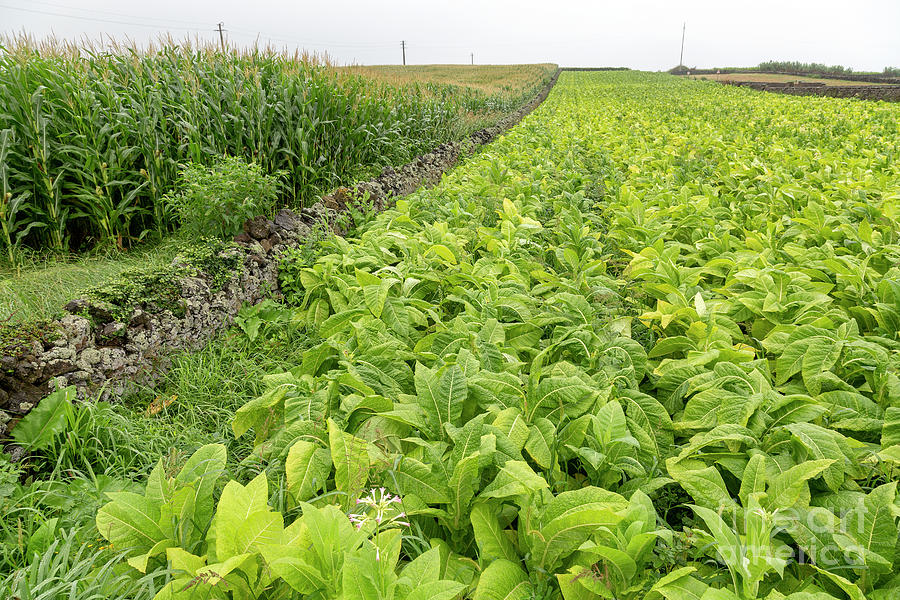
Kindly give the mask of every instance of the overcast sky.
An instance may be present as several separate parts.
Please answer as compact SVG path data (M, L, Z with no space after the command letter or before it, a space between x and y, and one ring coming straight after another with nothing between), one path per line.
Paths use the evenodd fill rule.
M690 66L750 66L769 59L810 61L851 66L857 70L877 70L900 65L900 0L758 0L741 2L705 0L540 1L536 0L402 0L398 1L296 0L0 0L0 32L27 32L39 37L55 34L65 38L106 35L143 42L167 30L176 36L195 35L216 42L215 23L223 21L229 44L251 46L255 39L283 46L328 52L338 63L381 64L401 62L400 40L407 40L407 63L468 63L472 52L476 63L519 63L554 62L564 66L623 66L652 70L668 69L678 63L683 21L687 23L684 63Z

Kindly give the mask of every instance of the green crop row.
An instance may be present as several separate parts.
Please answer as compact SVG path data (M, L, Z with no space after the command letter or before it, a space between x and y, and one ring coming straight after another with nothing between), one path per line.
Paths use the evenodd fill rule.
M285 327L305 327L312 340L293 369L264 376L262 394L237 410L231 428L245 446L231 448L244 470L229 470L225 446L205 445L181 466L162 459L139 489L111 492L96 518L97 531L122 557L119 573L131 572L133 585L153 579L155 587L134 597L165 599L380 599L745 600L892 600L900 595L900 497L896 492L900 455L900 174L897 106L848 100L783 97L661 75L629 73L564 73L548 101L513 130L454 171L436 188L413 194L369 222L355 238L326 240L317 259L302 252L284 262L281 282L289 307L248 310L239 323L254 338ZM20 442L44 442L54 432L29 416L13 430ZM62 423L69 408L61 392L37 409Z
M126 246L144 235L165 232L172 223L162 196L171 190L181 164L206 165L225 154L259 163L267 173L287 172L285 203L298 205L325 189L391 164L399 164L460 133L460 120L467 111L477 114L506 108L535 90L531 88L506 94L488 95L450 85L388 85L366 78L336 71L307 58L259 51L221 53L204 48L170 45L151 52L104 52L88 50L40 51L25 41L0 50L0 246L21 244L55 250L78 249L111 242ZM540 70L539 81L549 77L549 69Z

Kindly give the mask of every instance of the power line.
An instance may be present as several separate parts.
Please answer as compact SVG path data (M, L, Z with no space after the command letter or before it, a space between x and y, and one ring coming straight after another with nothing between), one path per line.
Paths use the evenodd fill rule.
M66 9L70 11L96 13L106 16L121 17L129 19L135 19L143 21L148 21L167 22L199 29L203 29L206 27L198 25L197 22L186 21L177 19L155 17L148 17L139 15L129 14L93 8L85 8L41 0L29 0L33 3Z
M4 8L26 12L51 16L98 22L146 27L159 29L163 28L159 25L118 20L67 14L18 7L0 4L0 8ZM165 28L183 30L195 32L201 31L206 28L192 27L166 26Z
M338 42L319 42L305 41L283 38L266 34L263 32L253 32L237 29L231 29L230 32L241 36L255 38L262 38L269 41L290 45L303 46L310 46L326 48L384 48L395 47L394 43L380 42L376 43L354 44L350 44Z
M186 21L151 17L146 18L135 15L92 9L83 9L43 0L32 0L36 3L73 10L85 10L104 15L111 15L125 17L121 19L85 15L0 4L0 7L23 12L84 21L134 26L164 30L169 29L201 33L209 30L205 25L193 25ZM393 46L396 42L377 42L351 43L332 41L305 41L270 35L259 31L255 32L239 29L231 29L230 32L237 35L256 38L263 38L269 41L301 47L316 47L322 49L386 49ZM461 49L465 46L456 45L418 44L414 43L413 47L429 50L438 50ZM401 43L403 55L403 64L405 64L405 52L410 43L403 39ZM518 45L514 43L487 43L488 47L497 46ZM149 23L145 20L168 21L168 23ZM223 33L220 33L220 43L224 46ZM126 19L141 19L143 22ZM219 32L218 27L212 31Z
M181 20L155 17L146 17L130 14L94 9L82 9L78 7L42 0L31 0L36 3L79 11L85 11L129 19L149 20L167 23L157 25L150 23L141 23L81 15L65 14L1 5L23 11L84 20L164 28L168 27L192 31L207 31L207 26ZM230 29L231 33L252 37L263 37L270 40L288 44L322 46L334 46L352 48L388 47L393 46L393 42L385 42L354 44L332 41L304 41L289 39L276 35L271 35L264 32L238 29ZM169 25L168 23L176 23L180 25ZM214 31L218 31L217 27Z

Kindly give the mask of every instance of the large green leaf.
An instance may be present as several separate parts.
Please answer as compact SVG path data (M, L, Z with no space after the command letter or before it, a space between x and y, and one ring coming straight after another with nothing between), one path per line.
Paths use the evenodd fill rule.
M812 347L816 347L816 355L822 357L827 357L828 350L833 344L833 340L824 336L811 336L813 337L804 338L797 340L788 345L776 361L776 371L777 373L776 384L781 385L785 383L794 375L801 372L804 358L808 350Z
M53 441L54 437L64 431L73 415L73 402L76 397L76 390L74 386L70 386L51 393L37 404L12 430L12 437L16 443L28 449L38 450L46 447Z
M499 470L494 480L486 486L480 495L481 498L505 498L529 494L548 487L547 482L539 475L524 461L508 460Z
M528 393L525 412L526 419L531 423L538 417L547 417L554 414L556 421L564 414L571 418L575 418L587 411L597 393L579 377L570 377L552 376L543 379Z
M305 501L313 497L316 493L324 488L332 467L330 452L317 444L305 441L298 441L290 448L285 464L285 470L288 490L293 494L295 499Z
M531 560L536 567L552 573L561 561L570 555L593 534L616 525L623 518L612 507L601 503L591 503L569 509L561 515L544 522L532 539Z
M208 444L195 451L175 478L175 488L183 491L183 504L180 508L183 532L187 535L198 536L205 530L213 517L214 507L213 495L218 481L224 476L227 454L225 446L221 444Z
M831 460L835 461L824 470L823 477L827 485L833 490L839 489L844 480L844 470L843 465L845 458L838 441L841 436L836 432L831 431L811 423L794 423L785 427L809 453L810 458L817 460Z
M668 473L699 505L715 510L724 509L728 510L736 508L736 504L730 495L718 470L712 466L707 466L700 461L692 460L677 461L674 457L666 460Z
M284 383L266 391L261 395L241 406L236 412L232 420L232 429L236 437L240 437L251 428L256 427L264 431L267 425L271 426L278 419L274 418L283 408L283 401L288 391L293 387L293 383Z
M496 506L485 503L478 503L472 507L470 517L479 553L479 558L482 564L487 564L496 559L505 559L515 562L519 560L518 553L509 535L501 527L496 514Z
M823 373L830 370L837 361L844 345L841 341L836 341L819 339L815 342L810 344L803 356L801 363L801 374L806 387L810 394L817 395L821 390L823 379Z
M402 495L414 494L425 503L433 504L451 502L451 492L447 481L433 471L425 464L411 457L401 457L396 473L398 492Z
M897 481L878 486L865 496L863 506L859 506L842 517L843 528L854 540L856 544L843 544L845 551L863 555L866 566L874 575L890 570L894 560L898 539L897 517L900 512L895 505Z
M424 411L433 437L438 440L443 436L445 424L458 425L468 393L465 376L457 365L449 365L437 370L430 369L417 362L415 373L415 385L418 403Z
M529 431L527 439L524 445L525 450L538 466L544 469L550 469L553 464L553 460L556 449L556 430L552 423L548 420L543 418L538 418L532 425Z
M149 549L168 537L159 524L161 502L156 500L149 499L139 494L128 492L110 492L106 494L111 501L99 509L96 518L96 525L99 532L117 548L136 550L140 553Z
M805 462L790 468L774 477L769 484L768 495L766 505L772 509L806 508L809 504L810 494L807 481L817 476L831 466L835 462L831 460L815 460Z
M268 506L268 482L264 471L244 487L236 481L229 481L223 490L216 509L216 513L207 538L210 543L210 554L212 559L222 561L248 552L257 539L259 545L279 543L284 526L280 513L272 513Z
M468 587L464 584L450 580L442 580L434 582L422 583L414 589L406 596L406 600L452 600L460 596Z
M448 508L454 527L458 527L466 521L469 505L477 490L480 486L480 453L473 453L460 461L454 467L449 483L451 498Z
M647 600L652 600L662 597L668 600L700 600L710 588L704 583L693 577L691 573L696 572L695 567L682 567L673 571L657 581L646 596Z
M766 465L767 458L765 454L758 453L751 456L744 470L742 477L739 495L741 503L744 507L748 506L748 499L751 494L756 493L764 492L767 480Z
M513 562L504 559L495 560L482 572L473 595L473 600L531 600L534 589L525 572Z
M342 431L333 420L329 419L327 423L331 458L334 464L335 470L334 480L337 490L343 493L345 507L349 507L358 497L368 480L370 464L368 449L368 443L364 440Z

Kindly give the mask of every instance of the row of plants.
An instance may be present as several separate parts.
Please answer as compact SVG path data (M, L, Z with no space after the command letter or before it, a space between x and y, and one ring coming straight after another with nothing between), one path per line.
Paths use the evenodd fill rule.
M491 96L457 86L412 83L396 86L337 71L313 57L284 55L261 50L220 52L211 48L170 44L148 51L124 48L111 51L72 47L39 47L26 40L7 40L0 51L0 245L9 249L17 245L53 250L85 249L100 243L128 246L144 237L163 234L173 225L173 216L165 196L172 188L181 165L206 166L225 154L257 163L267 173L285 173L284 203L299 205L321 191L406 161L448 139L463 135L469 117L508 109L523 96L533 95L552 73L548 66L536 66L535 88Z
M309 340L288 366L259 378L259 393L231 416L232 439L202 446L186 462L165 458L127 490L109 492L93 523L105 547L98 558L133 585L121 598L433 598L516 599L889 600L899 591L897 464L900 460L900 244L897 109L891 105L776 96L652 73L564 73L550 98L518 127L454 171L438 187L403 198L348 239L332 238L287 257L280 273L286 304L247 309L237 324L258 341L301 329ZM68 539L51 523L42 537ZM66 406L62 391L52 402Z

